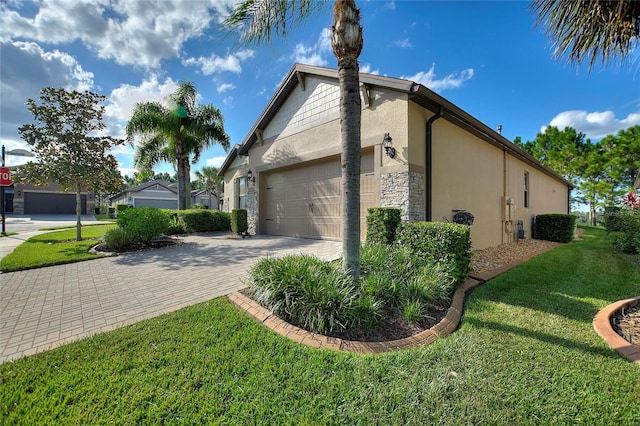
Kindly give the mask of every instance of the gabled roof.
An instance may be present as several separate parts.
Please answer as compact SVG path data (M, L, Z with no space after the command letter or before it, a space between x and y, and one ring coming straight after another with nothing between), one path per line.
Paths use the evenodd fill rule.
M173 193L177 194L177 189L171 186L172 184L166 181L162 180L152 180L154 181L145 182L136 186L124 189L124 190L110 197L110 199L116 198L124 194L132 192L139 192L152 187L156 186L156 185Z
M407 80L363 73L359 73L360 84L370 89L377 88L394 91L408 95L408 99L435 113L440 112L443 118L462 128L481 139L505 151L573 188L573 185L557 173L543 165L539 161L497 132L449 101L421 84ZM295 64L289 72L239 147L236 145L230 152L219 170L218 175L222 176L237 155L248 155L249 150L270 122L298 84L304 84L304 76L308 75L324 77L338 80L338 73L336 69L299 64Z
M223 177L224 173L233 162L238 155L239 149L240 151L240 146L239 144L235 144L230 150L222 164L219 169L217 175Z

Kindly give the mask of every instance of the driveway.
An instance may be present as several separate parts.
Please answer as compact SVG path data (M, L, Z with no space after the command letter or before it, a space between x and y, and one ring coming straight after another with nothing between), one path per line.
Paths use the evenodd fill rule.
M228 294L245 286L244 282L248 268L263 256L302 253L312 254L327 260L339 258L342 248L341 242L268 236L256 236L243 239L227 234L202 234L182 237L184 244L168 248L125 254L120 256L24 271L0 274L0 363L49 349L85 337L113 329Z

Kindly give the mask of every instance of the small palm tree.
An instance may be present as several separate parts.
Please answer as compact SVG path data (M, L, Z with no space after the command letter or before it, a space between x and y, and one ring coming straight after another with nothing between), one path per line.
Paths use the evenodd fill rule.
M588 59L590 69L599 58L605 64L618 57L622 60L634 49L640 36L640 2L633 0L619 0L615 1L605 0L533 0L531 7L532 11L538 16L537 24L545 27L555 46L555 57L562 57L568 54L569 62L580 64Z
M340 114L342 149L343 221L343 268L357 281L359 276L360 222L361 116L361 102L359 90L359 66L358 59L363 47L362 28L360 24L360 11L356 7L354 0L335 0L334 5L334 22L331 41L334 54L337 59L340 91ZM236 8L225 22L226 26L235 28L241 25L247 43L269 41L272 33L284 36L289 24L298 23L316 9L325 5L326 1L308 0L245 0Z
M143 138L136 152L134 162L139 169L152 169L154 165L163 161L171 163L176 167L178 184L178 209L183 210L190 207L190 164L198 161L203 150L216 143L221 145L226 151L229 147L229 138L224 129L223 117L219 109L210 104L204 105L196 105L197 93L195 86L189 82L181 82L176 92L169 97L169 105L165 106L157 102L137 103L126 127L127 140L132 144L135 136Z
M218 176L218 168L211 166L204 166L201 171L195 171L196 176L200 181L204 183L204 186L208 192L209 198L209 208L212 209L212 200L211 196L214 191L215 186L215 193L216 197L220 196L218 188L223 179L221 176Z

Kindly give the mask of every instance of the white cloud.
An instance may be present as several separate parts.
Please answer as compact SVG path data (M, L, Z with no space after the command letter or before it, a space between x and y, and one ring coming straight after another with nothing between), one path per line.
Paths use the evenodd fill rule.
M220 168L222 164L226 158L225 156L220 156L216 157L213 157L206 160L206 166L212 166L218 168Z
M39 5L37 12L33 17L22 16L16 11L3 7L1 20L3 40L24 39L55 44L79 41L92 50L101 58L114 60L121 65L130 65L146 67L158 67L163 59L178 57L184 43L188 40L200 37L213 21L219 22L229 9L230 0L220 1L216 0L189 2L187 8L182 0L165 0L158 2L119 0L75 0L71 2L63 0L43 0Z
M384 6L386 9L395 10L396 8L396 6L395 1L388 1L390 2L386 2Z
M549 126L554 126L561 130L567 127L571 127L585 134L587 138L594 139L600 139L607 135L616 133L621 130L640 124L640 111L628 114L625 118L618 119L613 111L594 112L590 112L583 110L570 110L559 113L550 121ZM543 133L548 126L542 126L540 131Z
M362 64L364 65L360 66L360 72L370 74L378 75L380 74L379 70L372 70L371 65L369 64Z
M325 28L321 33L315 45L313 46L307 46L302 43L298 43L295 47L294 51L290 58L295 62L309 65L324 66L328 66L328 61L325 56L332 54L331 39L332 32L330 28Z
M409 48L413 47L412 43L410 42L408 38L406 38L402 40L398 40L394 42L395 45L401 48Z
M228 83L222 83L216 89L218 93L223 93L227 91L231 90L235 88L235 85Z
M121 85L115 89L108 95L108 99L105 111L104 121L107 126L106 133L114 137L125 138L124 129L126 123L130 118L136 103L141 102L164 102L165 98L172 93L178 88L178 84L170 78L166 78L164 82L159 82L156 75L151 75L137 86L126 84Z
M474 75L474 71L472 68L466 69L458 73L452 73L440 79L436 78L435 69L435 64L432 65L428 72L419 72L412 76L401 77L421 84L436 92L440 92L450 88L459 88L466 81L471 79Z
M26 103L28 99L39 100L41 87L62 87L69 90L83 91L92 89L94 84L94 74L84 70L75 58L66 53L57 50L47 51L34 42L8 41L1 43L0 54L0 61L2 65L2 77L0 84L1 133L2 140L10 149L19 148L28 149L28 145L20 139L18 132L20 126L32 122L33 118L32 114L27 110Z
M198 66L204 75L211 75L215 73L232 72L237 74L242 71L241 63L254 56L255 51L251 50L243 50L239 52L231 54L225 57L220 57L214 54L208 57L193 58L193 57L182 60L182 64L185 66Z

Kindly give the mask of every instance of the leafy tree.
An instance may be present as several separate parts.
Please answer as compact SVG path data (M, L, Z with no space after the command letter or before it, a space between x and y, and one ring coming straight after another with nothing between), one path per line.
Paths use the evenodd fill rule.
M190 206L190 162L196 163L204 149L216 143L220 144L226 151L229 147L229 138L224 129L224 119L219 109L210 104L196 106L197 90L191 82L181 82L176 92L170 96L167 106L154 102L138 103L135 107L131 118L126 127L127 140L132 144L136 135L142 138L134 159L136 166L143 169L151 169L158 163L164 161L175 165L177 171L178 193L178 209L183 210Z
M89 91L81 92L49 87L41 90L39 105L32 98L27 101L28 109L33 115L35 123L26 124L19 128L19 133L24 140L31 145L38 161L28 163L19 169L16 180L41 185L53 182L59 183L64 190L74 190L76 195L76 239L81 241L81 191L83 187L99 193L119 190L123 184L121 176L117 169L117 162L114 156L108 153L111 148L125 141L108 136L97 136L106 126L102 121L105 107L101 104L107 97Z
M211 166L204 166L201 171L196 171L195 173L200 187L207 190L209 194L209 208L212 208L212 193L216 193L215 194L218 199L220 196L220 186L223 180L222 176L218 176L218 168Z
M342 149L341 163L342 167L343 217L343 267L348 274L357 280L360 272L359 252L360 246L360 193L361 141L361 101L359 91L359 66L358 59L363 47L362 28L360 24L360 11L356 7L354 0L336 0L333 4L332 49L338 63L338 72L340 92L340 114ZM288 25L299 23L315 9L328 3L311 0L244 0L235 9L224 24L229 27L242 26L245 42L270 42L272 34L285 36Z
M559 58L568 54L568 61L579 64L588 60L589 69L600 59L603 65L617 58L624 60L637 46L640 35L640 2L633 0L593 0L587 1L565 0L533 0L531 7L532 11L538 16L537 24L545 27L555 46L554 57Z
M616 192L623 193L633 187L637 174L640 169L640 126L634 126L627 129L620 130L616 135L608 135L599 142L602 147L602 155L605 157L608 174L616 183L615 187Z
M575 186L577 186L580 178L582 179L587 160L586 154L591 148L591 140L585 140L585 135L570 127L560 130L554 126L546 127L544 132L538 133L533 141L522 142L521 138L517 137L514 142L545 165L561 175ZM580 201L575 195L572 202Z

